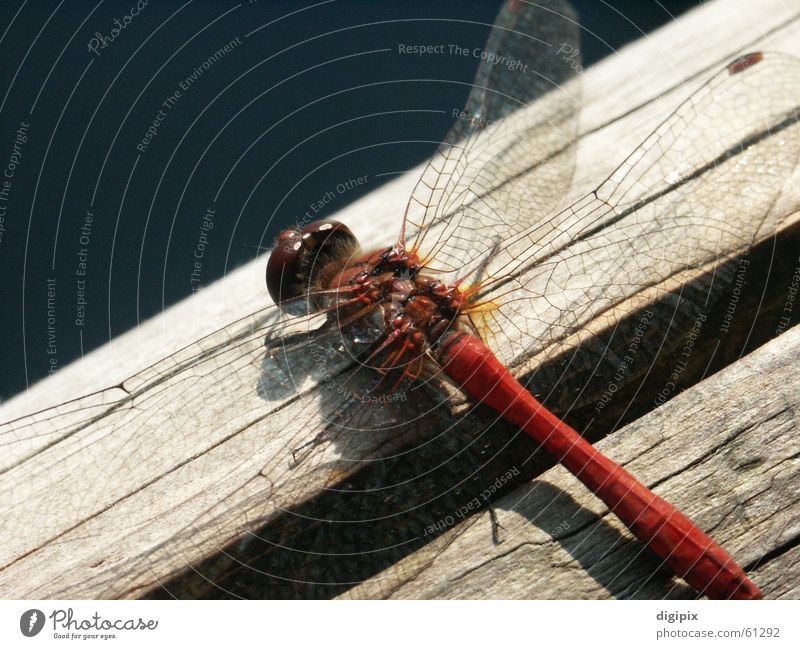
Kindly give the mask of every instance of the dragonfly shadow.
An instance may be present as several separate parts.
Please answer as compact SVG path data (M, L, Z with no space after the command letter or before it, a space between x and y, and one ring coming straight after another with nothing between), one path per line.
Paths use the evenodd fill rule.
M296 400L309 403L306 416L293 422L298 431L297 447L286 449L294 464L300 464L313 449L327 443L331 444L336 456L347 459L341 469L348 472L354 469L347 464L361 460L371 461L382 455L382 445L396 446L398 438L403 437L424 408L424 398L406 384L395 384L393 379L379 373L366 364L371 342L340 344L338 336L315 336L313 332L284 339L274 345L267 339L255 390L259 398L268 403L284 403Z
M349 362L341 353L333 348L314 343L312 335L307 334L295 334L282 340L264 339L264 354L261 362L260 373L255 388L259 397L268 402L284 400L300 394L311 385L317 384ZM348 359L351 364L354 359Z
M504 423L492 427L495 415L483 407L461 419L443 407L430 408L431 395L417 389L401 407L357 409L374 423L377 410L383 410L382 417L405 413L405 417L383 434L393 438L392 452L365 462L355 471L245 535L209 559L191 564L191 568L150 593L147 597L254 598L330 598L371 577L419 549L447 528L441 522L454 518L457 511L475 511L469 503L510 466L531 452L532 442ZM352 452L360 432L336 429L331 442L338 455ZM292 472L301 483L309 470L331 469L330 463L322 466L313 455L300 461ZM428 409L424 419L413 416L418 394ZM324 410L336 409L337 400L328 394L320 398ZM476 477L475 455L484 466ZM486 525L486 540L491 544L492 528ZM396 437L403 436L406 443L398 443Z
M581 505L568 493L543 480L535 480L529 484L529 495L518 501L513 510L547 535L584 570L587 575L617 599L693 599L697 596L689 586L678 581L656 555L626 533L621 523L609 520L609 514L599 518L595 513ZM575 584L575 573L569 569L556 574L550 570L552 563L563 564L558 551L548 561L546 553L537 545L538 558L542 556L543 568L548 580L548 594L562 592L564 596L572 597L582 589Z

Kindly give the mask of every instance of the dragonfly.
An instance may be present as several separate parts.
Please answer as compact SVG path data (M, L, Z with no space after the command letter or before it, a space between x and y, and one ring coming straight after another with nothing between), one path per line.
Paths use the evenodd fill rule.
M108 482L89 480L71 467L88 444L110 445L103 471L112 476L163 453L160 476L180 467L168 448L185 424L209 430L209 447L252 430L291 403L308 404L320 387L327 393L326 413L307 415L305 436L294 448L273 448L267 439L246 470L269 477L257 462L291 463L290 483L313 483L321 466L330 467L318 488L332 488L336 471L380 450L387 435L422 426L433 413L466 400L483 405L532 438L598 496L644 545L698 592L713 598L759 598L762 593L730 555L677 509L587 442L576 430L551 413L519 379L531 361L599 324L626 341L624 304L638 300L661 301L673 310L672 321L692 320L701 306L713 305L731 284L732 276L722 271L704 286L702 299L678 295L668 282L744 252L775 225L775 205L800 156L800 63L788 55L757 51L731 61L683 102L594 190L565 207L561 205L574 163L579 97L575 78L576 22L568 3L557 0L536 5L510 0L503 5L484 51L496 54L482 62L465 107L415 186L393 244L363 252L350 229L334 220L305 223L281 233L267 263L266 284L275 304L189 345L119 385L3 424L0 441L17 461L7 465L0 489L8 522L26 514L25 503L33 491L49 489L45 502L75 524L117 505L121 497ZM203 516L237 519L229 473L220 474L219 494L211 496ZM266 485L247 487L246 506L274 501L273 514L290 508L269 478ZM23 554L48 535L47 524L6 552ZM267 516L245 516L238 532L247 536ZM211 391L217 398L200 414L197 410ZM524 74L515 61L536 61ZM667 353L664 338L655 353Z

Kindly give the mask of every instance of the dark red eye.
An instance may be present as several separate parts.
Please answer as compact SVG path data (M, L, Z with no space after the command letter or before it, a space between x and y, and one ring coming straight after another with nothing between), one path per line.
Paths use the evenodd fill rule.
M323 269L331 263L344 264L358 248L357 239L345 225L336 221L322 220L314 222L299 230L286 230L279 235L275 248L269 258L266 271L266 284L271 297L278 304L299 296L314 288L326 288L317 285L317 280Z
M300 232L293 230L286 230L279 235L276 245L269 258L266 271L266 282L269 293L275 303L292 298L295 292L292 287L296 280L297 268L299 266L298 257L302 252L302 240Z

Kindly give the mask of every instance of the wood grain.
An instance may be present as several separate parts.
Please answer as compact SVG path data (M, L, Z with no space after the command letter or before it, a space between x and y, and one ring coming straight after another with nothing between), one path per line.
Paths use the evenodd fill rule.
M231 565L216 568L205 560L247 545L254 526L273 526L279 539L296 534L297 519L287 523L285 513L299 511L311 500L327 504L328 490L364 466L342 458L389 454L403 439L356 437L345 448L331 444L317 446L309 460L293 468L290 455L329 414L322 390L313 390L301 400L285 394L270 401L267 410L254 392L260 368L243 368L234 377L220 372L202 376L191 371L175 374L171 365L149 366L187 344L226 326L218 341L248 326L248 312L268 302L263 287L262 257L42 382L2 407L3 422L115 384L143 372L125 386L129 392L150 384L170 388L154 400L148 391L72 435L53 430L44 417L10 444L3 428L4 453L0 463L0 597L135 597L163 586L162 596L206 596L209 580L221 584ZM743 0L720 0L699 9L591 69L584 75L577 171L569 196L580 196L610 172L662 118L709 74L743 52L762 47L799 55L798 3L774 0L754 6ZM611 437L606 443L616 459L631 458L631 468L694 517L710 516L710 530L744 563L772 557L761 569L776 596L796 591L769 570L789 554L778 551L794 537L776 527L782 519L778 500L768 498L764 481L785 480L787 493L798 484L789 459L778 469L768 460L749 465L756 442L748 430L729 438L721 430L695 429L691 441L717 459L691 464L706 455L683 452L690 442L675 442L657 410L658 424ZM559 521L571 522L563 536L529 524L523 512L539 512L540 505L509 507L503 525L536 539L494 565L494 575L527 575L507 583L505 596L539 596L559 565L568 565L574 585L555 589L564 597L651 596L666 592L662 572L642 585L628 575L651 575L652 562L626 570L618 580L617 553L637 554L610 520L591 525L592 505L574 513L583 496L555 498L560 481L533 482L538 498L559 503ZM368 247L391 242L420 169L414 169L338 214ZM765 237L760 254L782 260L771 269L760 293L751 291L753 322L763 313L779 313L794 266L774 250L796 250L797 197L784 197L776 238ZM752 410L773 412L778 427L773 441L787 459L793 422L785 394L763 375L761 383L753 379ZM415 596L498 596L461 577L452 561L447 591L418 589ZM716 354L711 348L695 357L701 368L721 357L724 365L771 334L738 333L744 341ZM385 576L350 593L354 596L388 596L415 581L407 576ZM683 398L684 418L715 415L711 391ZM587 525L598 545L616 548L602 561L574 541ZM125 392L113 391L83 402L81 413L101 414ZM631 409L596 424L589 435L599 438L641 412ZM484 431L493 418L481 411L471 411L463 425L471 436ZM397 566L427 565L433 549L449 543L444 536ZM690 501L690 482L702 479L708 491L700 506ZM737 513L716 522L705 504L727 504ZM471 549L485 548L485 534L459 530L452 535L472 540ZM732 490L722 469L746 468ZM384 568L384 561L362 568L356 582ZM526 551L537 544L547 546L546 560L535 559ZM767 440L766 420L748 420ZM339 594L350 585L338 583L323 592L327 596ZM773 316L757 330L775 332ZM485 531L481 515L466 525ZM733 505L747 500L748 519ZM470 553L464 552L464 572L472 571ZM762 490L750 503L741 491ZM285 596L284 590L257 592L261 596ZM246 564L243 569L257 580L263 576ZM190 576L182 581L167 581L182 571ZM676 476L666 470L674 455ZM261 345L257 336L247 344Z

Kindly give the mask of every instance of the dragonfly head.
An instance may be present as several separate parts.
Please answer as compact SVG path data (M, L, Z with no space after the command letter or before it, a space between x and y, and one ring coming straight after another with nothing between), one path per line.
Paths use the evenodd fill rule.
M358 241L349 228L339 222L330 220L320 220L307 225L301 229L289 229L281 233L267 263L266 282L269 294L277 305L285 305L289 301L317 290L327 288L327 280L336 275L359 251Z

